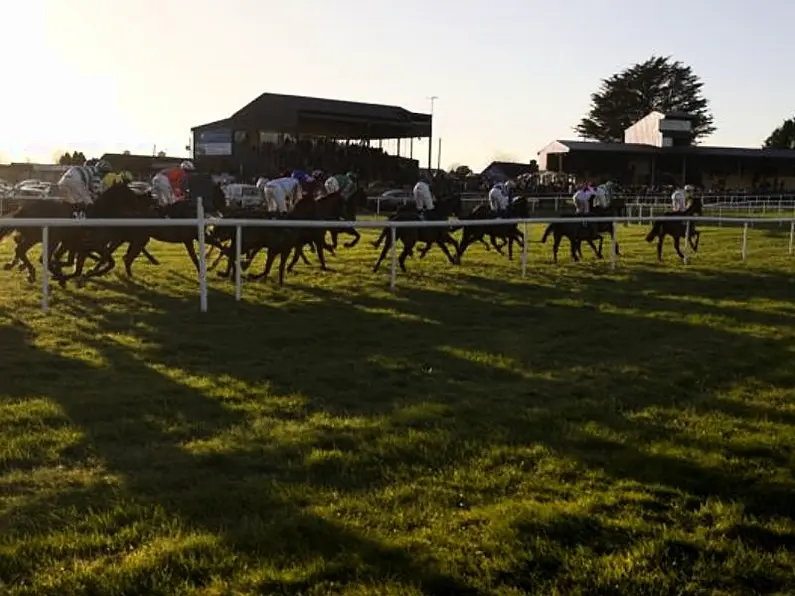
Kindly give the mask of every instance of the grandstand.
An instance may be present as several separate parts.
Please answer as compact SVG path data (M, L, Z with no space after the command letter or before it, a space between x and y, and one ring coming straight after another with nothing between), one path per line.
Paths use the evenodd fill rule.
M552 142L538 152L541 170L565 173L584 179L608 176L626 185L644 185L651 186L693 184L700 187L726 190L739 189L775 190L782 192L795 190L795 150L695 146L692 135L692 118L685 114L667 114L653 112L626 129L623 143L558 140Z
M419 162L413 159L413 138L430 138L432 127L432 115L413 113L401 107L265 93L225 119L192 128L194 159L200 168L217 173L233 173L244 178L252 178L260 174L273 175L285 169L300 168L321 168L330 172L354 167L364 178L400 181L404 178L416 177ZM396 140L397 155L388 155L382 148L383 140ZM401 140L409 140L402 147ZM400 156L408 152L408 158Z

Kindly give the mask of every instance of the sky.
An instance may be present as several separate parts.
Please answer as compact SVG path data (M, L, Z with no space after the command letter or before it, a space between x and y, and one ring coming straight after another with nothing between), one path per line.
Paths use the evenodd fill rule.
M0 18L4 26L0 42L4 80L0 113L0 161L50 162L65 150L82 150L88 157L110 152L152 153L154 146L170 155L185 155L191 127L227 117L265 91L398 105L412 111L428 112L430 96L435 96L434 135L442 139L441 166L466 164L478 171L494 159L528 162L551 140L577 138L571 129L588 110L590 94L612 73L654 55L669 55L691 66L704 81L718 130L706 143L723 146L757 146L785 119L795 115L795 79L788 70L795 61L795 44L791 42L795 3L776 0L670 0L662 5L628 0L492 0L485 2L438 0L148 0L2 0ZM427 144L414 142L415 156L427 156Z

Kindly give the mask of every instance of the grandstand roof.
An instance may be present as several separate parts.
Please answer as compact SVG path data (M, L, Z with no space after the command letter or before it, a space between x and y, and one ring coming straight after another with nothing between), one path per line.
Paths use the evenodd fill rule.
M587 141L555 140L538 153L555 154L574 152L628 153L664 154L725 157L786 159L795 160L795 149L767 149L702 146L670 147L662 148L650 145L627 143L607 143Z
M194 127L193 132L223 127L238 130L258 130L276 132L305 134L343 138L379 139L422 137L430 137L432 115L411 112L401 107L330 99L264 93L226 119Z
M527 163L507 162L495 161L489 164L480 174L486 176L490 174L502 174L505 178L510 179L517 178L523 174L528 173L532 173L533 167Z

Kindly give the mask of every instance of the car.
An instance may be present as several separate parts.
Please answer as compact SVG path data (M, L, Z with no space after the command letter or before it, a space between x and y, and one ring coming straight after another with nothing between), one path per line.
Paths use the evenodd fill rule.
M263 198L258 188L253 185L233 183L235 184L229 184L223 187L226 198L229 204L241 207L248 207L262 204Z
M391 189L368 199L372 210L377 212L384 211L394 211L399 207L413 201L413 196L410 191L403 189Z

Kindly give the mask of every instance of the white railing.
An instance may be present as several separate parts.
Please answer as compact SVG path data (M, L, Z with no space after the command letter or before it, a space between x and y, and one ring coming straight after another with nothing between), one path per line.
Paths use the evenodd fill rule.
M510 219L420 221L332 221L276 219L232 219L205 217L201 202L197 205L197 217L189 219L166 219L154 218L134 219L114 218L110 219L98 218L79 219L63 218L44 219L32 218L14 218L0 219L0 227L27 228L42 228L42 254L49 254L49 228L140 227L146 228L161 227L196 227L198 232L199 258L200 309L204 313L208 308L207 285L206 244L205 234L207 226L236 227L235 258L235 300L241 300L242 279L241 274L242 233L244 227L282 228L348 229L352 228L373 229L388 229L391 235L390 272L390 288L394 290L396 283L397 259L397 230L407 228L485 227L490 226L522 225L524 237L521 262L522 278L527 274L529 227L534 224L572 223L576 222L611 223L611 268L615 269L617 263L616 244L616 228L619 223L649 223L654 219L650 217L587 217L546 217ZM792 255L795 247L795 217L785 218L744 218L734 217L722 218L703 216L668 216L667 220L688 222L687 234L689 235L689 222L708 223L729 223L742 224L741 258L746 261L749 225L756 223L790 223L789 254ZM42 310L46 313L49 307L49 270L45 265L42 272ZM689 242L685 242L685 259L689 259Z

